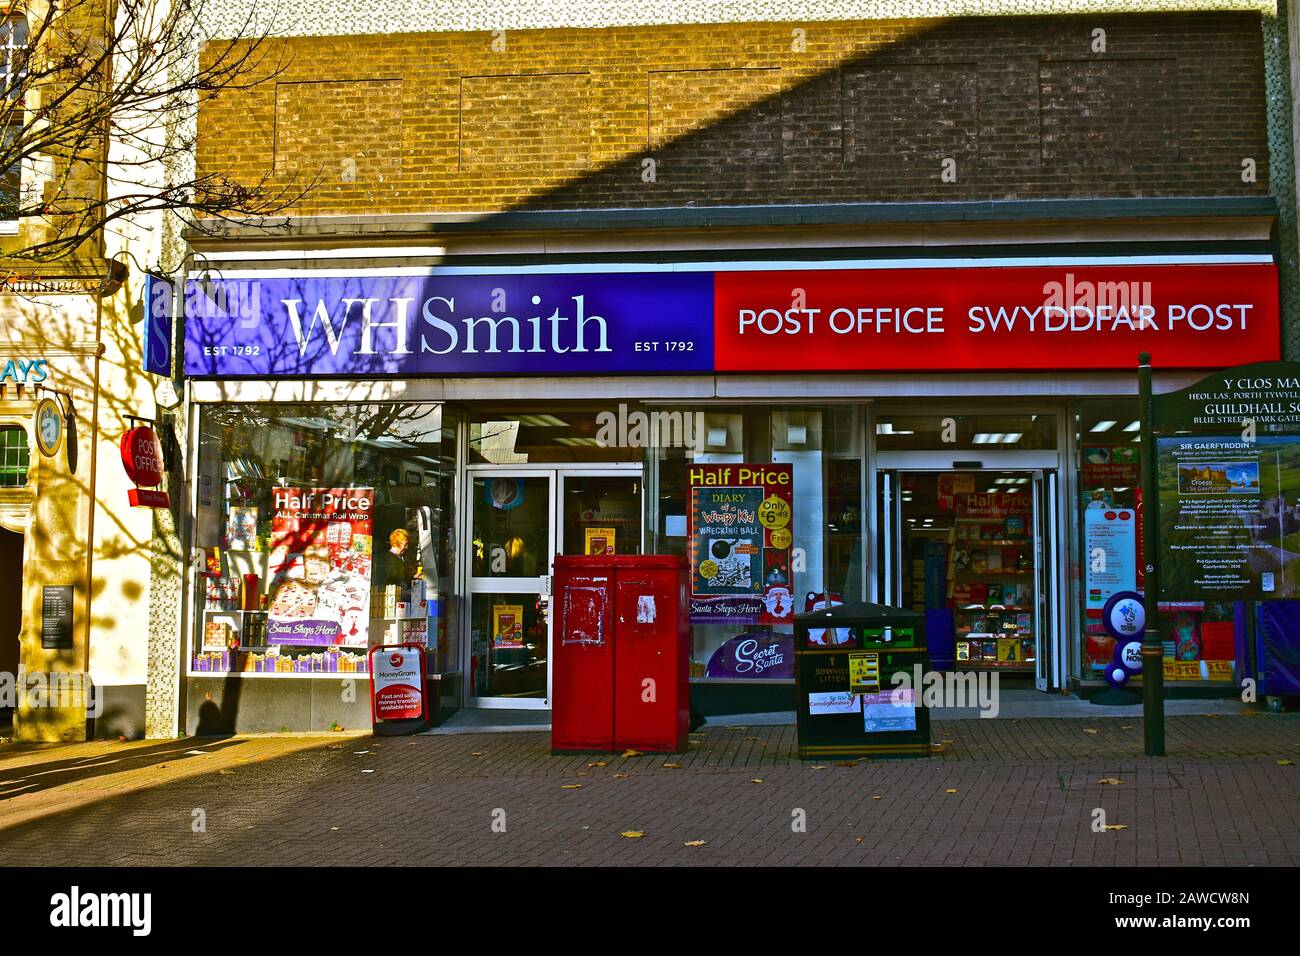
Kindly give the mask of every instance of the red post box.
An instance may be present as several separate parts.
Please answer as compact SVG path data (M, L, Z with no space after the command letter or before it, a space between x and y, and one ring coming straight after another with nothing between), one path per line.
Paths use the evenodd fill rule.
M689 623L687 599L687 565L685 557L623 555L615 558L615 624L613 702L615 747L651 752L679 753L687 748L689 725Z
M614 750L613 680L614 676L614 555L554 557L553 591L555 622L551 662L552 752Z

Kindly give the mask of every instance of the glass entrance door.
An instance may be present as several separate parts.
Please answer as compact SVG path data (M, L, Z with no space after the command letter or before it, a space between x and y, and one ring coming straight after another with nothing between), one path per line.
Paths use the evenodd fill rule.
M554 554L634 554L642 552L641 467L569 467L546 469L470 469L467 480L467 574L468 614L467 706L546 710L550 705L551 579Z
M469 706L532 708L546 708L549 691L549 654L548 589L550 561L555 549L556 531L553 519L556 477L553 471L512 471L495 469L469 474L467 493L468 528L467 585L469 642L467 695Z
M925 612L932 657L940 667L945 660L958 670L991 670L1032 676L1040 690L1047 686L1044 658L1051 642L1047 576L1056 565L1050 558L1055 529L1042 470L881 471L878 480L881 541L879 592L886 603Z

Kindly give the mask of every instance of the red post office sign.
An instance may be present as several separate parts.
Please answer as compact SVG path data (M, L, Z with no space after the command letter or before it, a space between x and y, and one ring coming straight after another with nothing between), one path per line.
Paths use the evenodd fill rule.
M130 429L123 435L120 444L122 462L128 476L136 485L150 487L156 486L162 483L164 468L161 443L152 428L145 426L139 426Z
M136 426L124 433L120 442L121 459L127 475L135 485L153 488L162 484L165 470L163 454L160 441L153 429L147 426ZM139 487L128 491L129 503L134 507L168 507L170 503L168 494L163 491L146 491Z
M1149 351L1160 368L1218 367L1277 358L1280 347L1277 267L1271 263L1230 263L988 267L716 272L715 278L715 371L905 371L1073 370L1129 368L1140 351Z
M428 697L425 670L425 648L416 644L375 645L370 651L370 678L372 721L376 733L391 733L398 729L391 726L394 722L426 722L428 718Z

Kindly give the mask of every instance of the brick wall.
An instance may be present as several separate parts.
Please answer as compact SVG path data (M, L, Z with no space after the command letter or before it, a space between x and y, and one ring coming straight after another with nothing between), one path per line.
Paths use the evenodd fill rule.
M1157 15L698 25L355 37L280 40L289 63L281 74L245 92L226 92L202 106L199 166L251 183L269 175L278 182L318 180L299 210L303 214L404 213L744 204L1266 194L1268 182L1264 61L1258 13L1182 13ZM1257 162L1255 182L1241 181L1244 158ZM1094 28L1106 29L1105 53L1094 52Z

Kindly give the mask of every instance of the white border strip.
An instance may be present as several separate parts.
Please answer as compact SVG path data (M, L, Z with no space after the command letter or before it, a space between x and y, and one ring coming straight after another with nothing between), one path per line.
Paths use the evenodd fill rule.
M973 258L951 259L869 259L801 261L787 260L643 263L574 263L521 265L455 266L358 267L349 269L246 269L190 271L187 279L208 275L213 279L348 278L359 276L525 275L730 272L885 270L890 269L928 269L1153 265L1190 265L1273 264L1275 259L1269 254L1206 254L1202 255L1169 255Z

